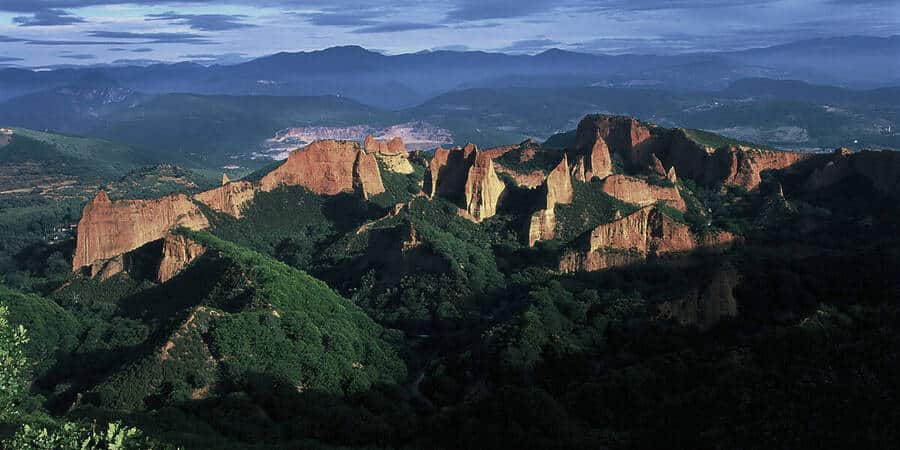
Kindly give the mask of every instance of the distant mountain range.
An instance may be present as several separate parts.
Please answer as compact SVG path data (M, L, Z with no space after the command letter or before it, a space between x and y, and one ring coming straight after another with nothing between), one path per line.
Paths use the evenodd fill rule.
M355 46L334 47L318 51L274 54L238 64L205 66L194 63L158 64L147 66L91 66L53 70L0 69L0 100L70 84L90 74L96 74L119 83L121 87L148 94L181 93L242 95L335 95L349 97L367 104L389 109L412 106L438 94L463 87L558 86L600 85L621 87L648 86L678 90L719 90L738 79L750 77L789 79L859 88L900 85L900 37L849 37L809 40L771 47L732 52L686 54L669 56L651 55L613 55L589 54L553 49L534 55L517 55L471 51L431 51L394 55L386 55Z

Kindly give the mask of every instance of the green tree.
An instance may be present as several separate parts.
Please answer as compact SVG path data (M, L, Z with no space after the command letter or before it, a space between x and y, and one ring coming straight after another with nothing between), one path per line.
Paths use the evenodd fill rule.
M28 364L24 351L24 346L27 342L26 332L23 326L11 327L8 318L9 312L6 305L0 304L0 420L9 420L18 415L17 406L28 384L26 373Z

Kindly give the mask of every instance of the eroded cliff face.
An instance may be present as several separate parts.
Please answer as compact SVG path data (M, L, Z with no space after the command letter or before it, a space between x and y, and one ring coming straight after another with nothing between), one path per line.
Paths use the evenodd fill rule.
M648 126L631 117L600 115L590 115L582 119L577 128L575 150L582 154L590 153L590 161L591 167L587 168L592 175L602 178L611 173L612 166L610 156L616 154L620 155L623 161L633 167L645 167L650 160L650 156L660 144L654 137Z
M736 237L728 233L720 232L698 237L693 234L688 226L671 218L653 206L649 206L607 224L601 224L590 232L588 240L581 250L572 250L565 253L560 262L559 269L564 272L587 271L594 271L612 267L641 262L651 255L664 256L703 250L725 250L737 241Z
M236 218L241 218L244 206L251 202L255 198L258 188L248 181L238 181L236 182L224 181L228 178L223 178L223 185L219 187L203 192L194 195L194 199L202 203L211 209L215 211L230 215Z
M891 151L869 151L853 152L845 148L839 148L828 157L825 163L815 169L808 177L803 188L808 191L813 191L829 187L851 177L857 176L867 179L875 190L895 199L900 199L900 153Z
M668 206L682 211L686 211L686 205L676 186L664 186L652 185L644 180L619 174L608 176L603 182L602 190L611 196L626 202L635 204L639 206L648 206L656 203L659 201L665 202Z
M463 148L457 147L449 150L437 148L425 174L424 185L425 194L432 198L439 195L463 206L463 216L475 222L479 222L495 215L499 200L506 187L495 171L492 158L499 155L480 151L474 145L470 144Z
M467 146L463 148L458 147L451 149L437 148L424 176L424 186L425 194L432 198L438 195L444 196L455 201L461 198L466 182L469 169L474 162L474 154L477 149L473 146Z
M360 192L364 199L368 199L370 195L376 195L385 192L385 191L377 161L374 155L368 154L362 151L358 151L356 155L357 157L353 167L353 188L356 192Z
M671 133L670 142L664 160L665 164L676 169L679 174L693 179L704 184L725 184L751 190L758 188L761 181L761 173L768 170L783 170L811 158L810 154L758 149L728 145L714 150L703 146L689 139L683 130L676 130Z
M198 207L186 195L180 194L168 196L152 200L124 200L112 202L102 190L84 209L82 218L79 223L76 246L73 262L73 270L92 265L97 261L110 259L136 249L148 243L165 237L171 229L181 226L196 230L208 228L209 223Z
M533 246L538 240L550 240L554 238L556 225L555 208L557 204L570 204L574 198L574 191L572 181L572 176L569 170L568 159L564 153L562 160L547 176L540 188L545 195L544 208L533 213L528 224L527 236L529 246Z
M382 161L385 167L392 172L403 174L410 174L414 172L414 168L409 160L408 153L403 141L401 137L395 137L387 141L379 141L370 135L365 138L364 147L367 153L375 155L378 159Z
M328 195L335 195L342 192L354 192L355 187L361 187L363 196L375 195L385 191L377 163L372 155L366 155L357 142L326 140L313 142L306 147L293 151L283 164L263 177L260 182L260 190L268 192L280 186L302 186L313 192Z
M738 303L734 295L734 290L740 281L740 276L733 266L727 265L716 271L706 287L702 289L693 289L683 298L662 303L658 307L658 318L674 320L683 325L695 326L701 329L706 329L726 318L738 316Z
M199 244L183 236L169 234L163 239L162 248L162 253L157 274L156 281L160 283L164 283L172 278L188 265L201 255L205 253L206 248Z
M500 197L505 189L505 185L499 178L493 168L493 161L489 154L481 154L476 149L473 153L475 162L469 167L464 192L467 212L477 223L495 215Z

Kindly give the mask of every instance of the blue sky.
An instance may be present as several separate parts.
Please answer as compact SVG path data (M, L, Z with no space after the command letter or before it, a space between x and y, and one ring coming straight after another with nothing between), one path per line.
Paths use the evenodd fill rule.
M515 53L536 53L553 47L585 52L667 54L700 51L715 51L759 47L810 38L850 35L886 36L900 33L900 4L895 0L561 0L445 0L440 2L357 0L192 0L170 1L146 0L0 0L0 65L40 66L107 63L117 61L169 61L232 62L281 51L299 51L354 44L391 54L434 49L501 51Z

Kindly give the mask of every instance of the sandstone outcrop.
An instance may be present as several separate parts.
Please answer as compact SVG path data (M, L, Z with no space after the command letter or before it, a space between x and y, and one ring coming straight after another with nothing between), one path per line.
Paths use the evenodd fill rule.
M551 240L555 238L556 218L554 209L544 209L536 212L531 216L528 227L528 243L529 247L533 247L537 241Z
M490 155L482 154L475 150L473 150L474 162L470 167L468 171L464 192L466 204L466 210L477 223L495 215L500 197L505 189L505 185L499 178L493 168L493 161Z
M162 248L162 253L156 278L156 282L163 283L172 278L198 257L205 253L206 248L199 244L183 236L169 234L163 239Z
M219 187L203 192L194 195L194 199L205 205L215 211L230 215L236 218L241 218L244 206L254 199L258 189L251 183L247 181L239 181L235 182L227 182Z
M362 189L361 194L365 197L385 192L377 162L372 155L366 154L357 142L325 140L313 142L304 148L293 151L284 163L264 176L260 181L260 190L267 192L273 190L280 186L302 186L316 193L330 195Z
M555 208L557 204L570 204L574 199L574 191L572 181L572 176L569 170L568 157L564 154L562 160L548 175L541 187L545 196L544 208L534 213L530 219L527 232L529 246L533 246L538 240L549 240L554 238L556 225Z
M623 161L633 167L645 167L650 161L649 157L659 145L648 126L631 117L603 115L589 115L582 119L577 128L575 150L581 154L590 153L590 161L591 167L587 169L595 176L602 178L611 173L604 170L612 167L611 162L606 166L610 156L616 154L620 155Z
M707 249L716 250L727 248L736 241L735 236L725 232L713 233L696 238L688 226L671 218L653 206L648 206L612 222L600 225L591 231L586 242L582 244L583 249L568 251L561 260L559 267L562 272L592 271L644 261L649 256L664 256Z
M623 201L641 206L646 206L654 204L660 201L665 202L669 206L684 212L687 209L684 201L676 186L659 186L650 184L644 180L619 174L607 177L603 182L602 190L611 196Z
M186 195L180 194L168 196L152 200L125 200L112 202L102 190L84 209L83 214L78 226L78 233L73 263L74 270L89 266L100 260L106 260L136 249L150 242L164 238L172 228L183 227L196 230L207 228L209 223L198 207Z
M676 168L678 173L704 184L723 184L741 187L747 190L757 189L761 181L761 173L768 170L783 170L813 157L809 154L760 149L731 145L724 146L714 150L703 146L690 139L683 130L678 129L672 133L668 150L665 154L665 162L668 166Z
M740 280L739 274L732 265L727 265L721 269L717 270L704 289L693 289L684 297L680 299L663 303L658 306L658 318L674 320L683 325L695 326L701 329L706 329L726 318L738 316L738 303L734 295L734 291Z
M563 154L563 158L557 166L548 174L544 184L546 192L546 200L545 209L551 209L557 204L568 204L572 202L574 198L574 193L571 174L570 176L567 155Z
M478 222L495 215L499 200L506 186L499 178L493 164L492 154L479 151L474 145L470 144L463 148L457 147L449 150L438 148L425 175L424 186L425 194L432 198L438 195L459 203L463 208L463 217Z
M853 152L845 148L839 148L826 160L825 164L815 169L808 177L803 187L808 191L813 191L825 188L836 184L851 177L860 177L869 181L874 189L892 198L900 199L900 153L891 151L867 151Z
M457 147L449 150L441 148L436 149L424 178L424 193L431 198L440 195L456 200L460 198L466 183L469 168L474 162L474 156L475 148L468 146L464 148Z
M409 160L408 153L401 137L395 137L387 141L379 141L369 134L364 141L364 147L367 153L375 155L384 165L389 170L396 173L405 174L410 174L414 172L414 168Z

